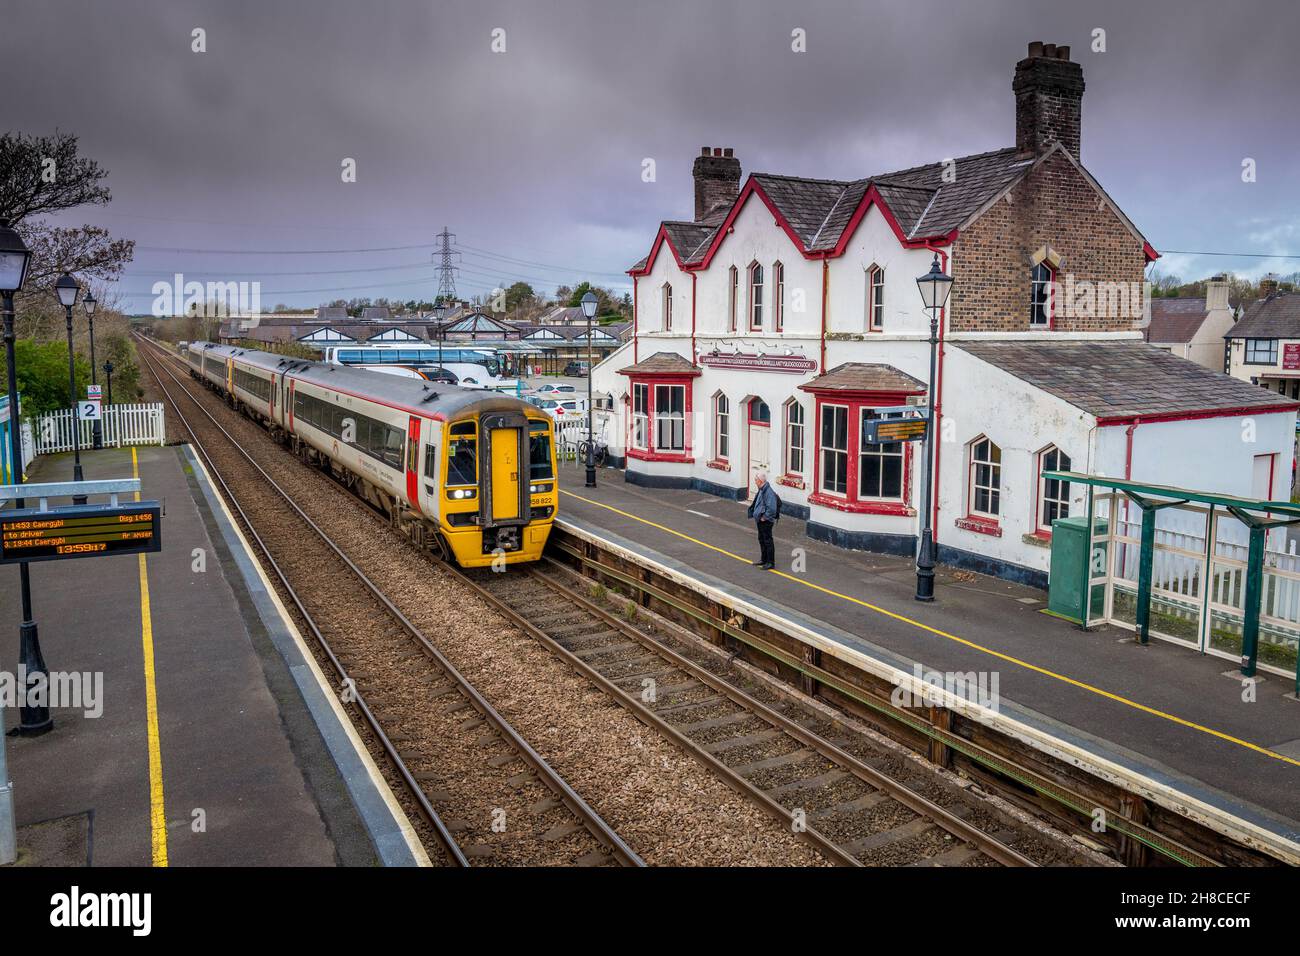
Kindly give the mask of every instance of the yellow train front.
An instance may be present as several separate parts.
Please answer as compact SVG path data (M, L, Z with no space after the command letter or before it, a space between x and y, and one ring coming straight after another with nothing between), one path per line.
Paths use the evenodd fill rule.
M343 483L384 513L418 545L436 550L465 568L539 560L558 507L553 421L543 411L512 396L368 370L295 359L249 349L205 344L186 357L195 373L247 415L256 419L305 459L331 470Z

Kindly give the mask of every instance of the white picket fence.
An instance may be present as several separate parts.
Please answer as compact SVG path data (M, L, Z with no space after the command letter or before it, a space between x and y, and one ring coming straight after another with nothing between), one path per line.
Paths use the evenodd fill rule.
M120 447L134 445L161 445L165 443L165 421L162 403L104 405L102 421L102 442L104 447ZM38 417L35 428L36 454L48 454L73 450L74 409L64 409ZM89 419L79 419L78 446L82 449L92 448L94 422Z

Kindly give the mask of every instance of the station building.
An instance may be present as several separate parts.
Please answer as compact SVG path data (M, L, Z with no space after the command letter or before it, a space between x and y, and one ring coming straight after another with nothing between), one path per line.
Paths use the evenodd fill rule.
M1073 470L1259 497L1288 486L1297 403L1144 343L1144 270L1158 254L1080 162L1081 69L1065 48L1035 42L1014 70L1015 142L1006 148L847 182L751 172L742 184L740 163L730 149L704 148L694 162L695 216L661 224L645 258L634 266L634 335L594 371L593 385L611 404L603 435L629 482L652 487L687 487L744 500L760 468L774 480L786 513L807 519L808 535L853 549L913 554L920 526L922 448L919 443L866 444L862 427L882 409L926 402L929 373L929 320L915 283L936 257L955 282L940 324L940 353L936 383L936 489L932 518L941 561L1044 586L1053 519L1080 514L1086 489L1043 478L1044 470Z

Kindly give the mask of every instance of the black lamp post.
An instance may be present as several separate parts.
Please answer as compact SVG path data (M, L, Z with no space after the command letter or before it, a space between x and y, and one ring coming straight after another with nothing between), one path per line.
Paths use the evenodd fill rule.
M935 555L931 523L931 505L933 474L933 447L936 436L934 415L935 401L934 389L936 380L939 313L945 306L953 280L943 272L936 252L930 271L916 280L925 306L930 312L930 369L927 390L928 419L924 447L924 477L922 501L922 529L916 564L917 570L916 600L926 602L934 601L934 573Z
M586 476L585 487L592 488L596 487L596 475L594 451L594 411L592 401L592 374L593 370L592 361L593 328L592 324L598 305L597 296L589 290L581 299L581 308L587 320L588 368L587 372L588 384L588 431L586 451Z
M89 343L92 384L97 384L97 372L93 320L97 302L91 290L87 290L82 303L88 319ZM92 420L93 449L102 449L102 419Z
M8 399L12 464L12 484L23 484L22 438L19 414L15 351L14 310L13 297L23 284L31 254L16 231L11 228L7 220L0 220L0 296L3 302L3 333L8 369ZM27 561L20 564L21 621L20 626L20 663L30 683L36 675L46 675L46 668L40 648L37 625L33 618L29 569ZM19 733L25 735L36 735L51 730L53 723L47 706L28 707L25 694L20 713ZM15 508L25 508L25 499L16 499ZM0 787L7 786L8 781L0 779Z
M55 282L55 290L58 298L65 310L68 351L69 379L69 394L72 418L71 425L74 456L74 481L83 481L83 476L80 458L78 401L76 393L73 342L73 311L80 289L79 285L71 275L65 273ZM85 505L86 496L74 496L73 501L74 505Z
M113 403L112 394L112 374L115 367L111 360L106 360L102 367L106 375L107 394L106 401L106 405L110 407Z

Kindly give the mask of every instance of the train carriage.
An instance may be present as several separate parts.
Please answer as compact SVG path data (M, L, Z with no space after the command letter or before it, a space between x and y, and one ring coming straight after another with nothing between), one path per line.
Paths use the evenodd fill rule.
M226 346L208 345L202 351L202 377L306 459L329 467L343 482L390 517L421 546L435 547L464 567L538 560L547 538L558 503L552 421L543 411L510 396Z

